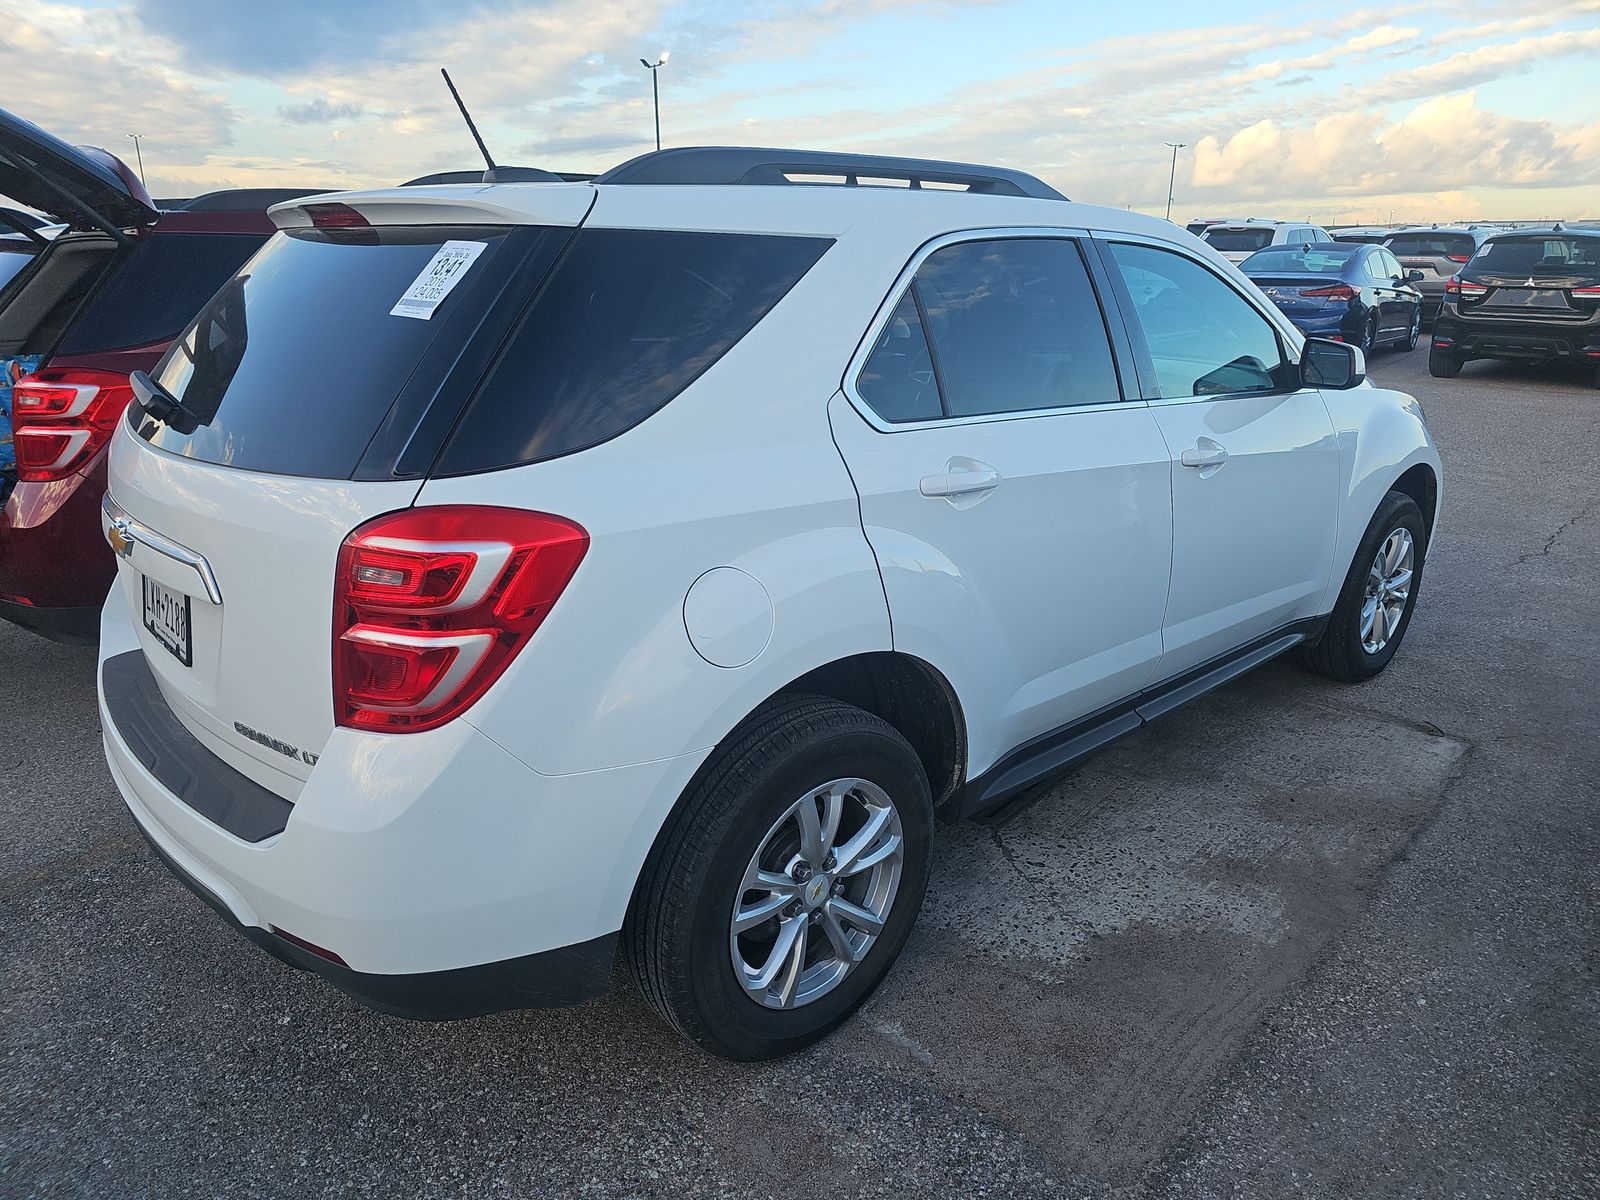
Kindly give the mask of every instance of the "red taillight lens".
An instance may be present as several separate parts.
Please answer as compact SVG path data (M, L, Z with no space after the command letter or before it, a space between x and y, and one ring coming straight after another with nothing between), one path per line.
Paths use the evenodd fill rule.
M1445 255L1444 257L1449 261L1461 264L1467 263L1470 259L1470 255Z
M1445 285L1445 293L1465 297L1480 297L1486 294L1489 289L1486 285L1462 280L1458 274L1447 279Z
M479 699L537 630L574 575L589 546L588 534L575 523L547 514L492 507L444 506L395 512L366 523L347 537L339 553L334 594L334 703L339 725L399 733L433 728L454 718Z
M368 228L371 224L362 214L350 206L340 203L306 205L306 210L312 221L313 226L320 228Z
M70 368L47 368L17 381L12 393L12 419L18 478L23 481L42 482L66 478L84 466L106 443L133 394L127 376L115 372Z
M1305 298L1323 298L1350 301L1355 300L1358 296L1357 289L1343 284L1319 288L1302 290L1300 295Z
M1580 286L1571 289L1571 294L1574 298L1600 300L1600 286Z

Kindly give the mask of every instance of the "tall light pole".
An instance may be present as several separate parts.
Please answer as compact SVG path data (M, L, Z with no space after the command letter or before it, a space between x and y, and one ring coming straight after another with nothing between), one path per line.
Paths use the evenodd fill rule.
M141 184L145 184L144 170L142 162L142 150L140 145L142 138L147 135L132 133L125 135L134 141L136 150L136 156Z
M651 72L655 119L655 138L656 150L660 152L661 146L658 71L668 60L670 56L669 52L662 51L657 61L653 63L643 58L639 60L644 67Z
M1176 156L1179 149L1187 147L1185 143L1162 143L1172 149L1172 155L1171 170L1169 174L1169 187L1166 211L1166 219L1170 220L1175 180L1175 174Z

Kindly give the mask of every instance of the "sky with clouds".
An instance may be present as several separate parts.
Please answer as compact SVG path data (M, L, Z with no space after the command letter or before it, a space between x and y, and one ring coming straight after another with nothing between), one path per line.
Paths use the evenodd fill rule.
M1600 0L1432 0L1368 8L1328 1L1270 9L1146 0L1125 4L1046 0L296 0L227 5L212 0L0 0L0 105L74 142L101 145L133 161L129 132L141 133L150 192L168 197L228 186L371 186L478 164L474 148L437 74L448 66L499 161L595 172L652 146L650 81L638 58L672 52L660 75L665 143L782 145L987 161L1031 170L1077 200L1163 212L1171 158L1163 142L1179 142L1173 217L1244 213L1335 222L1600 216Z

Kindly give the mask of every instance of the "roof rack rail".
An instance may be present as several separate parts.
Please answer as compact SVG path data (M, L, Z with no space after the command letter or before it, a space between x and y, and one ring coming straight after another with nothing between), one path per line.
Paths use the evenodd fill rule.
M790 176L836 176L846 186L863 186L862 179L904 181L909 188L918 189L930 184L950 188L964 187L968 193L1066 200L1064 195L1028 173L997 167L923 159L786 149L739 147L682 147L643 154L608 170L594 179L595 184L765 185L828 186L824 181Z

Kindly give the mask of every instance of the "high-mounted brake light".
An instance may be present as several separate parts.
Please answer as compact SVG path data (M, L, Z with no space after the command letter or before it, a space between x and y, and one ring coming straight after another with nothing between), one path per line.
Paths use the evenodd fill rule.
M359 212L345 203L328 203L307 205L305 210L310 217L314 226L320 228L369 228L371 223Z
M406 510L374 519L351 533L340 549L335 580L333 666L335 711L339 725L396 733L430 729L453 719L483 696L541 624L574 575L589 546L588 534L573 522L548 514L484 506L441 506Z
M1459 275L1453 275L1446 280L1444 289L1446 294L1457 295L1464 297L1480 297L1485 295L1489 289L1487 285L1463 280Z
M1340 284L1320 288L1301 290L1300 295L1304 298L1321 298L1350 301L1355 300L1358 296L1358 290L1348 285Z
M126 374L79 368L47 368L17 381L12 393L12 418L18 480L32 482L46 482L67 478L82 467L105 445L133 394Z

